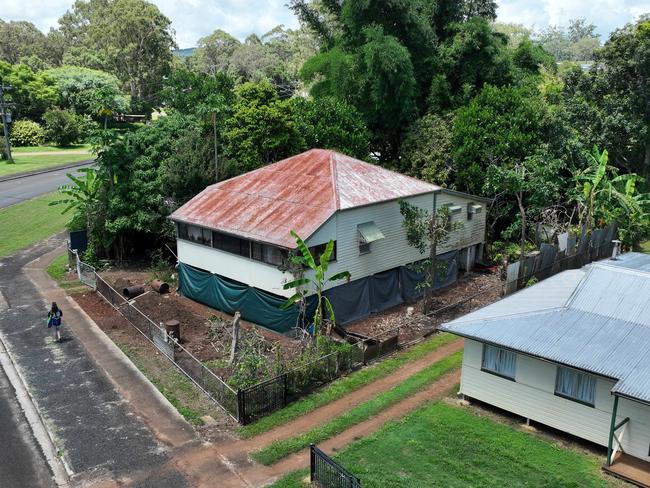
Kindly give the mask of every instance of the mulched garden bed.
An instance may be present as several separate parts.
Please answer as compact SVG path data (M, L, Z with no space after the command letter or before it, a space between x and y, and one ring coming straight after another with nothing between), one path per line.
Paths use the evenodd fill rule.
M236 368L227 364L230 355L232 322L233 317L181 296L172 288L171 293L159 294L147 283L151 278L148 273L137 271L130 273L124 270L102 272L101 277L120 293L125 287L136 285L144 285L145 293L135 298L132 302L142 313L159 325L173 319L180 322L181 345L195 357L224 379L228 379ZM240 344L255 344L256 350L265 357L268 367L272 369L274 364L279 358L286 362L297 356L304 347L303 343L241 320L240 325Z
M407 343L416 340L431 331L434 327L488 304L498 300L501 296L502 282L498 273L488 273L470 272L460 277L456 283L438 292L435 296L435 310L441 310L433 317L424 315L422 309L424 302L406 303L345 326L346 330L373 337L383 340L393 335L399 326L399 343ZM481 290L485 291L465 304L456 307L444 308L477 294Z

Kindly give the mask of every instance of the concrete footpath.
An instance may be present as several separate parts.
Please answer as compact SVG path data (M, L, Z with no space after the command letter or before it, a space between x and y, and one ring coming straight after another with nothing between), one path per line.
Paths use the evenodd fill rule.
M152 386L126 361L102 339L103 333L87 321L81 311L70 305L60 290L54 289L43 275L47 260L43 257L61 247L62 237L55 237L0 261L0 289L5 303L0 312L0 334L59 452L72 472L70 486L117 486L182 488L191 485L183 474L177 470L171 460L171 450L193 442L193 430L176 412L170 410L167 402L151 390ZM46 313L51 300L57 300L64 312L63 343L55 343L45 324ZM102 369L93 358L93 353L102 357ZM141 408L146 401L152 404L147 408ZM117 384L126 385L118 390ZM111 379L107 373L116 375Z

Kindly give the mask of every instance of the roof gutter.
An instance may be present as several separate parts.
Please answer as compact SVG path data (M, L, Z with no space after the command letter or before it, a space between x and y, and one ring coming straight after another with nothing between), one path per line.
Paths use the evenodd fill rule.
M613 381L620 381L620 378L613 377L598 373L566 363L556 360L549 359L535 354L520 350L498 343L467 334L460 333L442 326L438 328L439 330L453 334L463 338L494 346L532 358L553 364L559 365L579 371Z

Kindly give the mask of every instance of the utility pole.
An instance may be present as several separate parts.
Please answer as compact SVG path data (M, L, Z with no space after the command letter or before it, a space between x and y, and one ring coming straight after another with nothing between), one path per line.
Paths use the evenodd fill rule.
M4 95L5 91L9 91L12 87L9 85L4 85L0 84L0 116L2 119L4 136L5 148L5 156L9 163L13 164L14 162L11 152L11 148L9 138L9 128L8 126L10 118L10 113L7 109L12 108L16 105L4 101Z

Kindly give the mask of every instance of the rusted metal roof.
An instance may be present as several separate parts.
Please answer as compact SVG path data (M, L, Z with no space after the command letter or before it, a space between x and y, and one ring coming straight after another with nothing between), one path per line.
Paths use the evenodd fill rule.
M314 149L228 180L212 185L170 215L172 220L198 225L253 240L270 243L287 248L295 248L295 242L289 232L294 229L304 240L309 237L337 211L410 196L435 192L439 187L330 150Z

